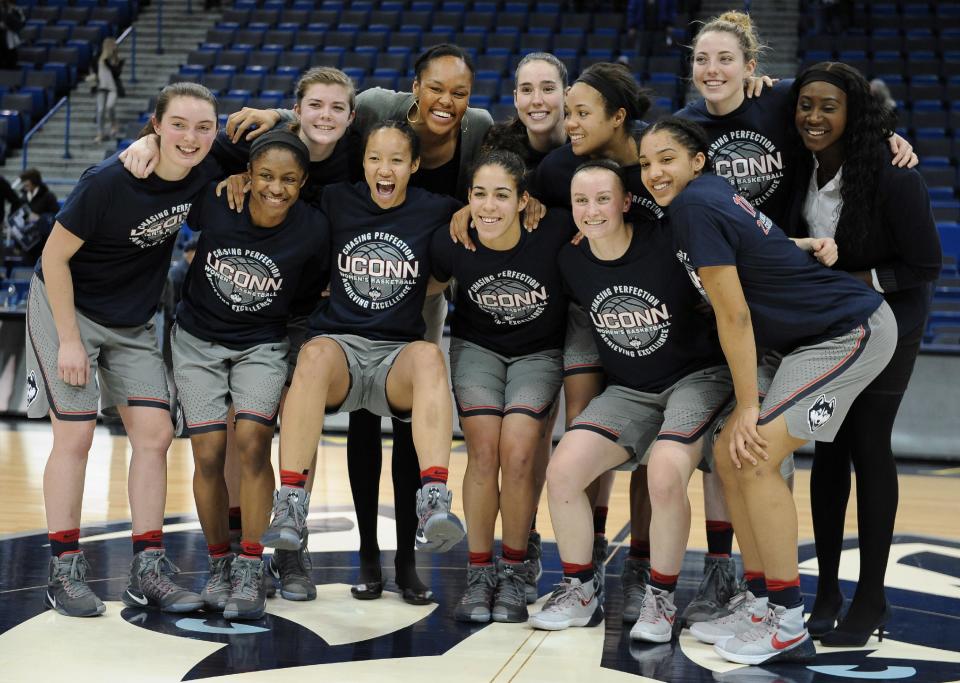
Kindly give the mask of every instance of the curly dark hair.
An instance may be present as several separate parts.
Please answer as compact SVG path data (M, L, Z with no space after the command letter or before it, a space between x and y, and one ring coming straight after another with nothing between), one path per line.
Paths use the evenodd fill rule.
M842 206L835 238L843 246L856 247L863 242L877 218L878 205L875 194L882 166L888 159L886 140L892 132L896 117L871 94L869 83L858 70L841 62L822 62L809 67L798 75L791 89L791 101L795 112L800 91L809 71L828 71L843 80L847 99L846 110L847 125L838 143L843 145L843 179L840 190ZM812 158L801 156L806 164L799 177L807 179L812 171ZM799 134L794 127L792 134L799 138Z

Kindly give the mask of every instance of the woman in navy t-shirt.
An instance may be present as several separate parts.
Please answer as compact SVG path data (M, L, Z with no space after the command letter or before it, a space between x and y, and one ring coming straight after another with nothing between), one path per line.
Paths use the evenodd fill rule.
M808 440L833 440L854 398L886 365L896 344L896 320L878 294L846 274L824 268L730 186L708 170L708 139L702 128L686 120L672 117L654 123L640 138L644 182L656 200L668 209L677 257L687 268L692 281L713 306L721 344L733 378L736 404L715 445L716 460L746 570L764 574L769 595L765 616L757 626L733 632L714 646L719 655L736 663L755 664L771 661L810 661L816 652L804 626L796 556L797 518L790 491L778 471L782 460ZM828 261L829 241L808 240L800 244ZM757 371L758 353L772 352L783 356L776 369L770 362Z
M45 470L44 495L52 552L45 605L69 616L90 616L103 613L104 605L83 581L87 566L78 543L84 472L99 406L117 407L132 445L129 490L133 529L134 564L122 601L133 607L149 606L172 612L194 611L202 606L199 596L176 586L167 575L174 570L163 549L162 532L166 477L166 454L173 436L165 371L151 322L160 301L176 235L196 196L221 170L206 159L217 130L216 102L210 91L197 84L177 83L163 88L147 129L160 135L160 158L154 174L141 181L128 174L115 155L85 171L59 214L32 283L28 314L28 413L32 418L50 416L55 442Z

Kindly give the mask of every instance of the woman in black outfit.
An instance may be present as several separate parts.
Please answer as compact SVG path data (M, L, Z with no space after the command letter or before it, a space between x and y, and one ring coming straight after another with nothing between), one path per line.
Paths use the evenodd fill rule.
M805 147L812 152L799 184L794 214L799 220L798 230L816 237L835 237L840 254L835 268L846 270L882 293L896 315L899 331L897 350L886 369L857 397L834 443L817 442L811 478L811 502L819 571L817 596L808 624L809 633L827 646L861 646L889 619L889 607L884 594L884 578L898 503L897 471L891 448L892 428L918 352L930 304L931 288L941 269L941 250L926 187L918 171L890 165L887 139L893 124L888 112L870 93L869 84L859 72L844 64L827 62L812 66L799 75L793 87L796 129ZM860 573L857 589L849 609L836 625L843 603L838 577L845 513L849 496L851 461L856 475Z

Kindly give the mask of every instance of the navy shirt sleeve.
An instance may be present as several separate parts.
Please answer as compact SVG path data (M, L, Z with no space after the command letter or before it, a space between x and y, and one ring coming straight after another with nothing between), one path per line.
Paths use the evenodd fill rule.
M686 204L671 211L671 226L677 231L686 247L690 264L695 268L715 266L736 265L736 254L739 244L737 233L719 220L719 216L707 207L697 204Z
M452 278L453 270L454 250L458 248L463 249L462 245L455 244L450 237L448 232L441 227L434 232L431 243L431 267L433 277L440 282L447 282Z
M98 168L91 168L84 172L74 190L68 197L56 218L67 230L85 242L103 225L114 195L108 186L103 175Z

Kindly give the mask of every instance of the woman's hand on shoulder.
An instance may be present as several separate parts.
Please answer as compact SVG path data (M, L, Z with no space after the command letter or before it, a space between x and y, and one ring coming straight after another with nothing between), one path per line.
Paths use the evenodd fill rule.
M529 231L535 230L547 212L547 207L537 199L531 196L528 200L527 206L524 210L523 227Z
M463 206L452 215L449 229L452 242L460 244L469 251L476 251L476 247L469 236L469 230L471 215L470 206Z
M242 212L245 199L244 195L250 191L252 185L250 176L246 173L241 173L230 176L218 184L215 190L216 196L220 198L225 188L228 206L233 209L238 213Z
M888 140L891 152L893 154L892 165L902 168L914 168L919 162L918 156L914 152L912 144L900 135L895 133Z
M768 76L765 75L761 76L754 76L746 78L744 84L746 97L751 98L759 96L765 88L771 88L780 79L774 79Z
M119 159L127 171L137 178L144 179L153 173L160 158L159 141L159 136L155 134L150 134L142 137L134 142L119 155Z
M239 111L232 114L227 118L226 133L229 139L234 143L238 142L242 137L247 141L251 141L270 130L280 121L281 117L275 110L263 110L245 107Z

